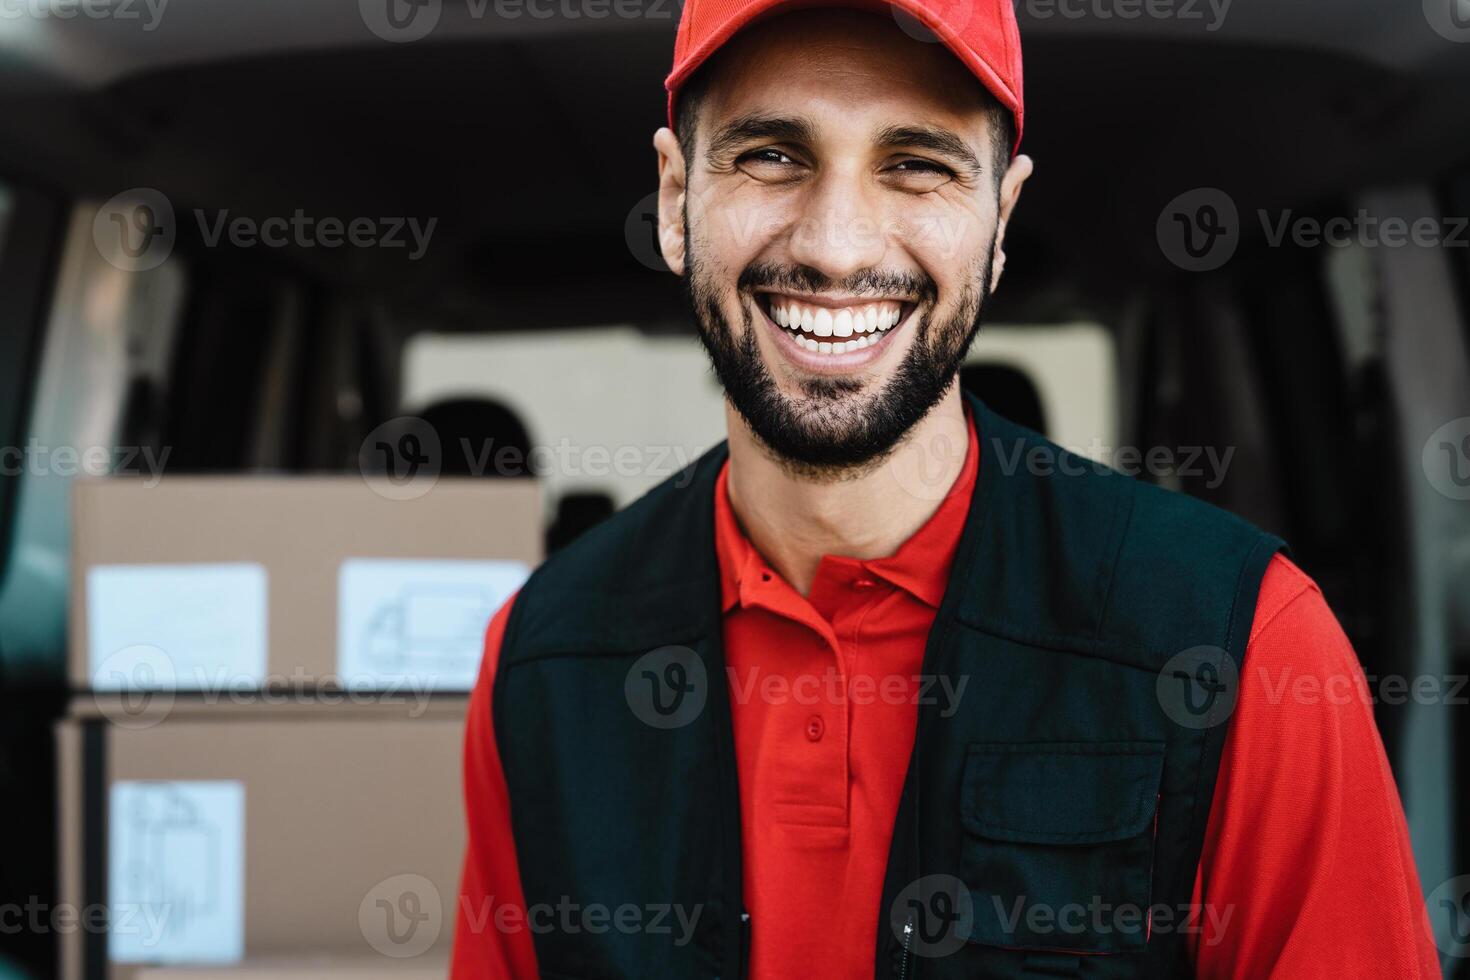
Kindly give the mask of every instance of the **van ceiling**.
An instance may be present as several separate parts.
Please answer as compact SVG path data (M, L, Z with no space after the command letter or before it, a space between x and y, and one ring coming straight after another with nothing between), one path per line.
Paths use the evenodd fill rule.
M415 316L478 324L487 306L552 304L575 281L583 301L609 305L603 321L678 310L671 278L640 266L623 239L628 215L655 186L651 132L663 122L662 78L668 67L673 21L466 18L464 3L448 2L433 36L417 43L387 44L367 33L352 3L324 5L278 0L171 0L154 32L116 20L0 21L0 176L101 199L137 185L160 189L180 213L181 237L194 208L238 214L438 218L429 254L413 264L399 250L303 251L291 258L333 281L384 292ZM1247 226L1256 210L1326 206L1362 185L1429 178L1464 160L1470 123L1470 44L1453 44L1430 30L1417 3L1334 2L1328 31L1320 1L1235 4L1218 32L1184 21L1021 20L1027 43L1027 151L1038 164L1015 224L1010 294L1113 296L1169 269L1154 242L1154 221L1168 200L1196 186L1217 186L1232 195ZM1206 11L1210 0L1175 0Z

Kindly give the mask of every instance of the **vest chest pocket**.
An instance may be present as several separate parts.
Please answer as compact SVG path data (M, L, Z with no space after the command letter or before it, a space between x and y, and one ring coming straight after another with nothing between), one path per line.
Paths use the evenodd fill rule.
M1089 953L1137 952L1146 947L1157 808L1165 747L1163 742L1069 742L1065 743L973 743L968 746L961 790L962 853L960 874L971 895L973 920L968 939L983 945Z

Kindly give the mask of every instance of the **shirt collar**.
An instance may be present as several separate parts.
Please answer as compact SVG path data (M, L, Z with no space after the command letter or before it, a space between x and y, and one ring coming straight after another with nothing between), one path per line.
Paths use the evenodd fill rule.
M967 404L965 408L969 441L962 470L934 514L893 555L863 562L863 567L937 610L946 591L955 551L965 525L978 470L978 440L974 420ZM728 498L728 458L719 473L715 489L715 538L720 571L722 612L727 613L738 604L749 604L749 591L765 576L774 574L740 527Z

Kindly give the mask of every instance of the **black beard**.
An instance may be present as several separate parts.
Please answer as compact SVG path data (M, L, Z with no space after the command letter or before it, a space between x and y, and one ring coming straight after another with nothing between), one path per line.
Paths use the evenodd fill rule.
M993 238L974 276L970 277L954 315L937 327L933 322L936 286L928 276L893 275L867 271L836 284L809 267L782 268L766 264L749 265L737 280L737 294L742 300L742 330L737 336L722 314L715 289L702 276L686 221L687 293L702 342L717 377L736 410L779 463L810 478L831 478L880 463L948 391L983 320L984 298L989 295L995 244ZM811 378L801 382L802 401L782 395L760 354L751 310L755 287L772 287L778 290L917 295L915 322L904 327L917 332L895 375L867 398L859 396L865 386L855 379Z

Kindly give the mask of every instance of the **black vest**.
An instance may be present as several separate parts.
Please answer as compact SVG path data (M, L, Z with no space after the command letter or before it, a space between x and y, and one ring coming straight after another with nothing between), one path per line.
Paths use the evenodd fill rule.
M875 954L878 978L1188 976L1186 941L1200 914L1188 909L1221 753L1261 578L1280 541L1215 508L1083 461L971 400L981 448L977 483L946 593L925 650L925 677L968 678L957 712L924 702L890 848ZM727 453L722 445L545 563L521 590L507 626L494 691L494 727L508 785L520 874L542 977L580 980L746 977L751 924L742 900L740 806L726 676L713 517L715 479ZM812 908L808 927L823 930L834 909Z

